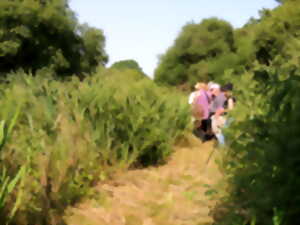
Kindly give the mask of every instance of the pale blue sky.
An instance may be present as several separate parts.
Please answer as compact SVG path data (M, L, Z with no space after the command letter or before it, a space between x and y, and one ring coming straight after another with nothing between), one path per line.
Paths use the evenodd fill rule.
M258 11L263 8L275 8L277 5L275 0L154 0L150 1L142 0L70 0L71 7L76 13L81 23L85 22L92 26L102 29L106 37L106 50L109 56L109 65L119 60L132 59L136 60L147 74L152 76L158 62L158 55L163 54L170 47L184 25L188 22L193 21L197 23L204 18L215 16L227 20L235 27L240 27L246 23L250 17L258 17Z

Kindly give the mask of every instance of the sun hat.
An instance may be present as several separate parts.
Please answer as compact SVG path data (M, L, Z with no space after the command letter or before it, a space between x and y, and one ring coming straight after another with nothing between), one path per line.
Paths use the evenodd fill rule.
M209 85L209 89L219 89L222 87L218 84L216 83L212 83Z

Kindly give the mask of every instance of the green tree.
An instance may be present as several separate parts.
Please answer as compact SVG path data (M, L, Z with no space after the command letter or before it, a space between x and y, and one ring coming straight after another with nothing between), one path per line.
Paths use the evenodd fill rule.
M215 18L204 19L200 24L190 23L183 27L182 31L172 47L160 58L160 62L155 72L155 80L159 82L166 83L172 85L179 85L187 82L192 83L199 80L204 80L215 79L223 73L224 69L231 65L235 65L237 60L234 54L234 34L232 26L226 21Z
M82 40L83 45L82 48L84 53L85 53L81 58L81 69L86 72L90 72L93 67L93 69L99 66L103 66L107 63L108 59L108 57L104 49L105 43L105 38L102 31L98 29L90 27L86 24L84 24L80 29Z
M76 73L89 72L93 70L98 64L105 64L107 61L107 56L104 50L104 37L101 30L79 25L74 14L68 6L68 0L62 0L41 1L31 0L2 0L0 3L0 71L3 73L20 68L35 71L45 67L48 67L61 75Z
M139 65L135 60L129 59L131 60L124 60L118 61L113 64L112 64L111 68L118 69L118 70L129 69L133 69L138 71L142 73L144 73L142 69Z
M115 70L122 71L125 76L132 76L136 78L138 80L141 78L147 78L148 76L144 73L142 69L139 65L135 60L130 59L128 60L124 60L118 61L111 65L110 69Z

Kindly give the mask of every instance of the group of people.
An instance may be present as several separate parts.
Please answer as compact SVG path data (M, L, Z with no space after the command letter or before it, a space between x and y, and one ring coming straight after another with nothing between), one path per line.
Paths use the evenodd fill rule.
M195 86L195 91L190 94L188 102L192 105L192 119L194 123L194 131L195 135L202 139L202 141L206 141L211 139L216 138L221 146L225 145L225 138L221 130L229 124L229 118L226 117L228 111L233 109L235 103L235 99L232 95L233 85L229 83L223 86L213 82L207 83L197 83Z

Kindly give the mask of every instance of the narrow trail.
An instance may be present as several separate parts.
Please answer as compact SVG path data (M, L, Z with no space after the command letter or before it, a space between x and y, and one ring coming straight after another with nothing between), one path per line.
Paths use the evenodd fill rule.
M205 143L203 144L194 137L190 137L188 143L183 146L176 147L175 152L167 164L157 167L128 171L118 175L114 179L103 184L99 184L96 188L99 193L99 199L88 200L80 204L75 208L68 209L66 213L65 219L68 225L207 225L212 223L212 219L209 215L210 206L211 208L215 202L205 195L207 189L207 185L212 185L217 183L221 176L215 161L219 151L213 149L213 143Z

